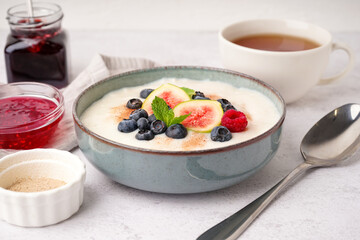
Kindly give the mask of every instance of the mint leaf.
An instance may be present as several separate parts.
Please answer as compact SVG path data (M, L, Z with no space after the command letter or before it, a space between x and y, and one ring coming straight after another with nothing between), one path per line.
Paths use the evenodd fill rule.
M156 96L155 95L155 99L153 100L151 105L152 107L153 112L156 118L157 119L161 120L165 122L164 120L167 114L168 109L168 105L166 103L163 99Z
M171 125L175 124L179 124L183 121L189 116L192 114L190 113L188 114L173 118L172 123L171 121Z
M189 88L183 87L180 88L185 91L187 95L191 98L193 94L194 95L195 94L195 90Z
M170 126L174 124L180 123L188 117L191 113L184 115L176 117L175 118L174 113L172 109L169 109L168 105L166 103L163 99L156 96L155 95L155 99L152 102L151 106L156 119L163 121L166 125L166 126Z
M167 115L166 113L164 116L163 122L164 121L166 125L166 126L170 126L172 123L173 118L174 120L174 113L172 109L168 109Z

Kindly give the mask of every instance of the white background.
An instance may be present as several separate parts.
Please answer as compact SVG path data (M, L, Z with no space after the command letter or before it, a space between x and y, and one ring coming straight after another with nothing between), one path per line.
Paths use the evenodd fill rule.
M360 59L360 0L267 0L255 1L229 0L225 1L213 0L174 1L170 0L58 0L65 13L64 28L69 30L73 77L77 76L89 63L96 53L120 57L142 57L150 59L162 65L200 65L221 67L216 32L223 26L235 21L254 18L289 18L311 22L327 29L334 35L334 40L344 42L354 50L357 59ZM0 221L0 239L20 240L24 239L33 240L47 239L56 240L78 239L83 240L121 239L132 240L182 240L193 239L212 226L248 204L270 188L303 161L299 149L301 139L314 123L331 110L348 102L360 102L360 68L357 60L354 68L341 83L315 87L302 99L288 107L280 148L273 160L256 174L242 183L229 188L208 193L188 195L173 195L150 193L126 187L110 180L96 169L82 156L87 166L87 178L85 184L84 202L79 212L66 221L53 226L42 228L20 228ZM319 240L360 240L360 160L360 152L341 166L310 171L290 187L267 208L245 233L241 239L252 240ZM5 46L8 27L5 17L7 8L26 0L0 0L0 46ZM334 66L341 68L347 61L347 57L335 56L331 58ZM4 57L0 57L0 83L6 82Z
M138 0L40 0L42 1L58 3L62 7L65 14L64 25L65 29L88 30L114 29L125 30L193 30L210 31L217 30L227 24L240 20L256 18L290 18L310 22L321 26L331 31L360 31L360 0L354 0L234 0ZM0 29L7 29L6 10L12 6L27 1L25 0L0 0Z

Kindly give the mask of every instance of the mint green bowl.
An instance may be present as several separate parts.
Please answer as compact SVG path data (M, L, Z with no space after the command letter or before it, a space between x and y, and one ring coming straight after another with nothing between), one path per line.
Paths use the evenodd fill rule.
M162 67L128 72L102 80L86 89L78 96L73 107L73 115L79 147L90 162L99 170L111 179L124 185L143 190L162 193L195 193L211 191L231 186L238 183L252 175L269 162L277 151L279 145L282 126L285 116L285 103L279 93L269 85L250 76L236 72L220 69L203 67L176 66L172 67ZM187 151L161 151L144 149L117 143L92 132L84 126L80 120L81 114L94 102L98 100L108 92L125 87L139 86L165 77L184 78L199 80L223 81L237 87L244 87L258 91L269 97L281 114L279 121L268 131L247 141L226 147L209 150Z

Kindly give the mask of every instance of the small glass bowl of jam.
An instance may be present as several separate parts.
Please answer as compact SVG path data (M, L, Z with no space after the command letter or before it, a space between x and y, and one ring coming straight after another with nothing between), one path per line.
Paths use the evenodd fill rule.
M0 87L0 149L30 149L43 147L50 141L58 125L64 114L64 99L60 91L56 88L47 84L32 82L19 82L2 85Z

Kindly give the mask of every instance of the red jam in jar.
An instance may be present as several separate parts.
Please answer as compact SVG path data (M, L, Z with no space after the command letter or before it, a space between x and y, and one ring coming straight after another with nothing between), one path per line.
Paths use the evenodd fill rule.
M47 83L59 88L65 87L68 83L68 68L67 61L68 55L66 47L66 36L65 32L61 30L61 22L63 15L61 8L58 5L49 3L33 3L33 18L29 18L25 4L20 4L9 9L7 18L10 26L11 32L8 36L6 45L4 50L8 83L16 82L31 81Z
M61 106L62 102L58 102L50 98L38 95L19 95L15 96L0 98L0 149L31 149L45 146L48 143L56 129L58 124L62 118L64 111L63 106Z

